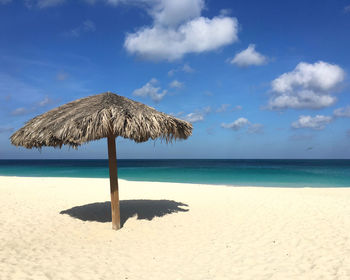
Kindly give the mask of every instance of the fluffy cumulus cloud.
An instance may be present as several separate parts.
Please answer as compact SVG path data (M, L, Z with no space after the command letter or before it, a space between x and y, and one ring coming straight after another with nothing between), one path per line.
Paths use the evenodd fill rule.
M345 106L347 107L339 108L334 110L333 115L336 117L350 117L350 106Z
M254 44L250 44L247 49L244 50L236 54L234 58L230 61L231 64L235 64L240 67L246 67L254 65L257 66L267 63L267 57L259 53L255 50L255 46Z
M153 78L143 86L140 88L133 91L133 95L135 96L146 97L150 97L154 102L158 102L162 100L167 93L167 90L161 90L161 88L156 86L158 85L158 80L154 78Z
M300 118L296 121L292 123L292 128L298 129L301 128L309 128L315 130L323 130L326 126L328 124L332 122L333 118L329 116L319 115L317 115L314 117L303 115L298 117Z
M337 99L333 94L337 87L339 87L345 77L345 73L343 69L337 65L320 61L313 64L303 62L299 63L293 71L283 74L271 82L272 94L268 106L271 109L284 109L288 108L299 109L307 108L312 109L319 109L333 105Z
M172 61L180 58L189 53L200 53L217 49L221 47L232 43L237 40L238 24L237 19L232 17L218 16L211 19L200 16L201 12L204 7L204 0L159 0L152 3L156 3L149 9L149 13L153 19L153 24L142 28L135 32L127 35L124 44L125 47L128 52L149 60L165 60Z
M222 123L221 126L222 127L226 129L231 129L235 131L238 131L244 128L247 128L247 131L250 133L262 133L263 131L263 125L261 124L255 123L255 124L250 122L249 120L243 117L241 117L231 123Z

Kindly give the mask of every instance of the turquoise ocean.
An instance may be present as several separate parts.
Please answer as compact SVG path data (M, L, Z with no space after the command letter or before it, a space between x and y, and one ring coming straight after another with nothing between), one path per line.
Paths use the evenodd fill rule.
M123 160L118 160L118 172L119 178L136 181L180 182L187 183L218 184L248 186L305 187L350 187L350 160L252 160L214 159L206 160L200 159L140 160ZM108 178L108 160L0 160L0 176L53 177L107 178Z

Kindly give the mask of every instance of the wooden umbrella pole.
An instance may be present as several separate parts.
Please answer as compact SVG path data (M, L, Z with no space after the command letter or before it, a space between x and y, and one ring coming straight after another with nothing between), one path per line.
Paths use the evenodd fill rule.
M116 150L115 137L114 135L110 135L109 137L108 135L108 146L109 168L110 181L111 203L111 209L112 223L112 227L115 231L116 230L120 229L120 208L119 203L118 182L117 167Z

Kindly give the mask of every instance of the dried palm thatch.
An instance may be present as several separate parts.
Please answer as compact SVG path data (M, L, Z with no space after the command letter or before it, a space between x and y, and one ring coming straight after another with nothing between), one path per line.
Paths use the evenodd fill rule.
M84 143L106 137L108 140L108 151L110 180L111 200L112 224L113 229L120 229L120 223L119 198L115 138L118 136L131 139L137 142L143 142L152 139L160 138L164 139L168 142L174 139L186 139L192 134L192 125L189 123L157 111L153 108L121 96L108 92L76 100L66 104L38 116L27 122L25 126L20 129L11 136L11 143L17 146L23 146L27 148L40 148L44 146L62 147L62 145L68 145L75 148Z
M56 108L34 118L27 122L25 126L20 129L11 136L11 141L13 145L29 148L38 148L45 146L61 147L63 145L68 145L75 148L83 143L99 139L113 135L131 139L137 142L144 142L150 139L162 138L168 141L175 139L186 139L192 134L192 125L189 123L166 114L157 111L153 108L143 104L109 92L100 94L80 99L79 99Z

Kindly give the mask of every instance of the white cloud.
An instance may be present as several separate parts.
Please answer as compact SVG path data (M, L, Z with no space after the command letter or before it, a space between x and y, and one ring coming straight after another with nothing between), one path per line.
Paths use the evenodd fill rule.
M204 0L180 0L176 1L162 0L157 1L153 1L154 5L148 10L153 19L153 25L140 28L137 32L128 34L125 39L124 46L128 52L149 60L164 60L173 61L180 58L189 53L198 53L215 50L221 47L232 43L237 40L238 26L237 18L230 17L218 16L211 19L200 16L201 12L204 7Z
M242 117L240 118L231 123L223 123L220 125L224 128L236 130L239 130L244 127L250 124L250 121L249 123L248 119Z
M272 87L274 91L281 92L291 91L297 87L301 87L304 89L313 89L320 90L324 91L333 89L336 85L344 79L345 73L339 66L320 61L313 64L303 62L299 63L295 69L291 72L283 74L272 82Z
M234 58L231 60L231 64L235 64L240 67L247 67L252 65L256 65L257 66L265 64L267 62L267 58L263 55L255 51L255 46L254 44L250 44L247 49L244 50L236 54Z
M142 29L135 33L127 35L124 45L128 52L135 54L145 59L154 60L166 60L171 61L182 58L186 53L199 53L214 50L237 40L237 21L235 18L221 17L216 17L211 19L200 17L183 24L177 28L170 28L157 25L149 28Z
M272 91L272 95L269 101L268 107L271 109L284 109L289 108L300 109L304 108L317 109L327 107L333 105L337 99L332 93L341 83L345 77L345 73L343 69L337 65L320 61L313 64L303 62L299 63L293 71L285 73L271 82Z
M301 109L305 108L312 109L318 109L326 107L333 105L337 101L336 97L331 95L332 94L327 94L323 95L318 93L311 90L302 90L295 92L290 93L292 94L287 94L277 95L270 99L269 106L272 109L287 109L285 108Z
M203 121L204 119L204 114L200 112L195 112L197 113L190 113L187 115L186 115L184 119L189 122L194 123L194 122Z
M158 80L154 78L153 78L142 87L133 91L133 95L143 97L150 97L154 102L158 102L162 100L167 93L167 90L162 90L161 92L161 88L156 86L158 84Z
M168 85L172 88L176 88L179 89L183 87L183 83L178 81L179 80L174 80Z
M110 5L115 6L120 4L133 5L139 6L145 8L156 24L160 24L166 26L174 26L180 23L194 18L200 16L201 12L205 5L204 0L83 0L90 4L94 4L98 2L103 2Z
M198 110L192 113L190 113L184 116L183 119L189 122L193 123L197 122L202 121L204 120L206 115L208 115L211 111L211 107L209 106L202 109L203 110Z
M317 115L314 117L309 116L301 115L297 121L293 122L291 126L294 128L298 129L299 128L308 128L316 130L320 130L324 129L326 125L332 122L333 118L329 116L319 115Z
M247 132L252 133L262 133L263 131L263 125L261 124L255 123L255 124L250 122L249 120L243 117L241 117L231 123L222 123L221 126L222 127L226 129L231 129L235 131L242 130L240 129L247 128Z
M347 107L335 109L333 113L335 117L350 117L350 106L345 106Z
M163 0L159 1L156 1L156 3L150 12L154 20L154 24L159 24L165 26L176 26L180 24L185 21L187 21L200 16L201 12L204 7L204 0Z

